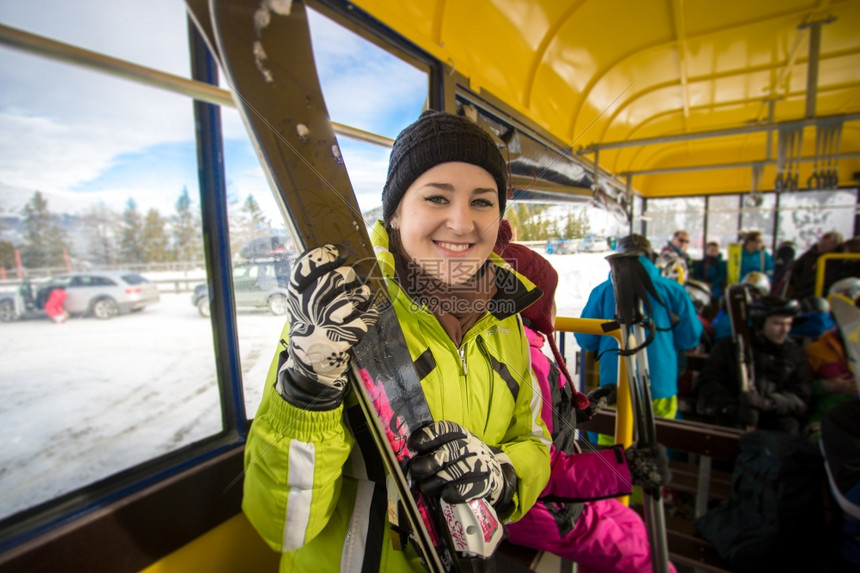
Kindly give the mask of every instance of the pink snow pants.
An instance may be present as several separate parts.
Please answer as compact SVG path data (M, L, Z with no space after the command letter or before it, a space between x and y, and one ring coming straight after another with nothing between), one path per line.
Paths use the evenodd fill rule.
M579 572L632 573L652 572L649 544L644 522L636 512L614 499L587 502L572 531L561 538L554 518L541 503L536 504L520 521L508 525L509 542L552 553L579 564ZM673 573L677 570L670 562L669 569Z

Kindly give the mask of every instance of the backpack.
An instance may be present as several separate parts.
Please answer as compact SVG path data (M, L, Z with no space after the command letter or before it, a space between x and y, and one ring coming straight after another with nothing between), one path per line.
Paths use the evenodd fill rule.
M822 502L824 479L823 459L816 444L786 433L760 430L743 433L739 438L740 451L732 473L732 491L726 500L696 520L696 527L702 536L711 543L724 561L738 572L778 569L793 570L800 565L805 570L815 570L816 553L809 548L822 547L825 521ZM811 569L802 566L808 560Z

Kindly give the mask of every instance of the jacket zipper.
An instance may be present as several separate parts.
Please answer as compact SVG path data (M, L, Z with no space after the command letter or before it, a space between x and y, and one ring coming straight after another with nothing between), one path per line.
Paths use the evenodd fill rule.
M458 350L460 356L462 367L462 372L465 377L468 373L468 370L466 365L465 348L464 346L461 346Z

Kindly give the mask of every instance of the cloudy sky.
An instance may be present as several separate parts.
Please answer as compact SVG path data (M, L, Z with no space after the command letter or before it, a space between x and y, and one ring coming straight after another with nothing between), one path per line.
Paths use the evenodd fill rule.
M0 46L0 189L0 214L19 207L20 199L40 189L58 209L61 203L103 204L120 209L130 198L143 210L154 207L168 214L184 187L195 200L198 192L191 100L182 96ZM184 4L177 0L99 2L94 0L0 0L0 23L184 77L189 77L188 44ZM391 137L419 114L427 92L425 75L316 14L310 14L315 54L332 120ZM252 193L264 206L270 199L270 191L235 110L222 108L229 196L240 201ZM387 149L339 138L354 187L363 210L377 206L387 164Z

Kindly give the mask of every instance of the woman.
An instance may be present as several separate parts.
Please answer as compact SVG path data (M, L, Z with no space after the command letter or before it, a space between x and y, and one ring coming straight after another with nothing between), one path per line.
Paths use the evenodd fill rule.
M418 454L408 472L425 493L452 501L485 498L494 506L500 519L517 520L531 508L549 478L549 436L540 416L541 395L531 376L528 341L517 313L538 298L541 293L492 254L507 193L507 167L491 137L468 119L429 110L398 136L391 153L387 180L382 192L383 218L373 229L374 247L431 411L437 422L413 434L410 443ZM423 569L411 544L397 548L388 518L398 512L383 477L374 471L374 447L362 448L361 418L346 383L351 348L376 321L368 288L360 284L332 245L311 249L294 264L290 302L290 338L271 366L264 396L248 437L243 510L271 548L283 552L280 570L325 570L406 571Z
M764 242L761 232L757 231L751 231L745 235L742 243L741 260L740 277L745 277L751 272L758 272L766 274L769 279L772 278L774 263L772 257L764 247Z

